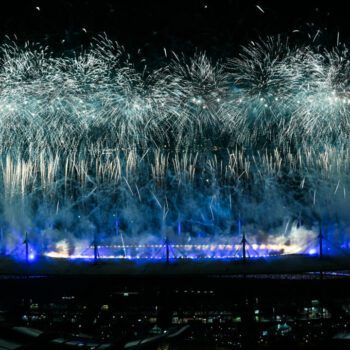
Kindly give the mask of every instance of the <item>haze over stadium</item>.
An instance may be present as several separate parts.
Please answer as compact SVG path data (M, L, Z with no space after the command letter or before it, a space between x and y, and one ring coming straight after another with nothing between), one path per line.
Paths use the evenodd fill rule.
M77 50L72 54L57 54L38 44L28 42L22 45L9 40L1 46L0 84L1 232L0 246L4 255L24 257L23 239L29 236L31 256L44 255L55 257L91 257L91 244L99 245L101 257L161 259L165 256L164 243L170 244L174 258L233 258L239 256L242 231L251 244L253 255L263 255L314 252L319 228L336 249L347 249L349 244L349 125L350 110L349 89L349 50L344 43L331 48L309 45L291 44L286 36L266 37L243 45L237 54L215 60L200 52L191 57L164 49L163 65L150 69L141 58L128 54L124 47L104 34L95 38L87 49Z

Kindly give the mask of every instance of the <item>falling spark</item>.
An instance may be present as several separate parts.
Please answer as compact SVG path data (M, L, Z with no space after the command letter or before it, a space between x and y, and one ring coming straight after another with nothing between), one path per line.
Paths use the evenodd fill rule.
M257 5L256 4L257 9L264 14L265 12L262 8L261 6Z
M312 41L313 42L314 42L320 33L320 29L319 31L318 29Z
M337 192L339 187L340 181L339 179L338 182L334 192L334 196Z

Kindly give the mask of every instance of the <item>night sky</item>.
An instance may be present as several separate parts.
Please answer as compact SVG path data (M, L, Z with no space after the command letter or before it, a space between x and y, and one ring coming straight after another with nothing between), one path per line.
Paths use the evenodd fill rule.
M290 37L291 41L329 45L336 45L338 32L340 42L347 42L350 37L350 29L346 7L346 1L330 1L325 4L320 1L294 1L204 0L122 1L102 1L94 0L82 1L78 0L70 1L27 0L22 2L12 1L6 5L2 4L0 15L0 33L2 40L7 36L21 42L26 40L39 41L44 44L49 44L51 48L61 50L70 49L90 42L91 38L105 31L108 36L118 41L132 51L141 49L144 55L157 55L165 47L169 50L180 51L190 53L197 49L204 50L210 55L227 55L241 44L268 35L282 34Z

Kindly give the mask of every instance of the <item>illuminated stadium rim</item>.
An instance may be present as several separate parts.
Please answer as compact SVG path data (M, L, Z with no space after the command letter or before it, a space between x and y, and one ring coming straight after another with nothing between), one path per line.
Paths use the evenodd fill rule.
M138 245L134 244L118 245L98 245L89 247L79 254L70 254L65 251L53 251L44 253L44 256L52 258L71 259L92 259L96 258L101 259L143 260L162 260L166 259L166 249L169 249L169 259L184 259L197 260L214 259L218 260L223 259L241 259L243 255L242 252L242 244L165 244L142 244ZM302 249L298 246L294 245L272 244L251 244L246 249L246 258L253 258L266 257L297 254L303 254ZM316 255L316 250L312 249L309 255ZM95 256L94 249L98 251ZM151 252L148 250L157 250ZM119 251L116 254L115 250Z

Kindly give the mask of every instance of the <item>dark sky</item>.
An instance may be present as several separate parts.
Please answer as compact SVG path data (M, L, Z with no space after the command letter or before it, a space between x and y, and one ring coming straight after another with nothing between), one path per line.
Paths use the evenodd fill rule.
M140 1L130 0L126 1L78 0L33 0L19 1L13 0L5 6L2 1L0 15L0 37L16 35L19 41L26 40L34 40L49 44L54 47L65 49L89 42L94 35L105 32L131 50L140 48L145 52L156 52L164 47L178 51L192 51L196 48L218 55L239 45L260 36L282 34L290 36L292 40L307 42L314 39L317 32L319 32L314 42L321 42L327 45L336 43L338 31L340 41L350 41L350 31L346 0L326 2L306 0L302 1L226 0L186 0Z

